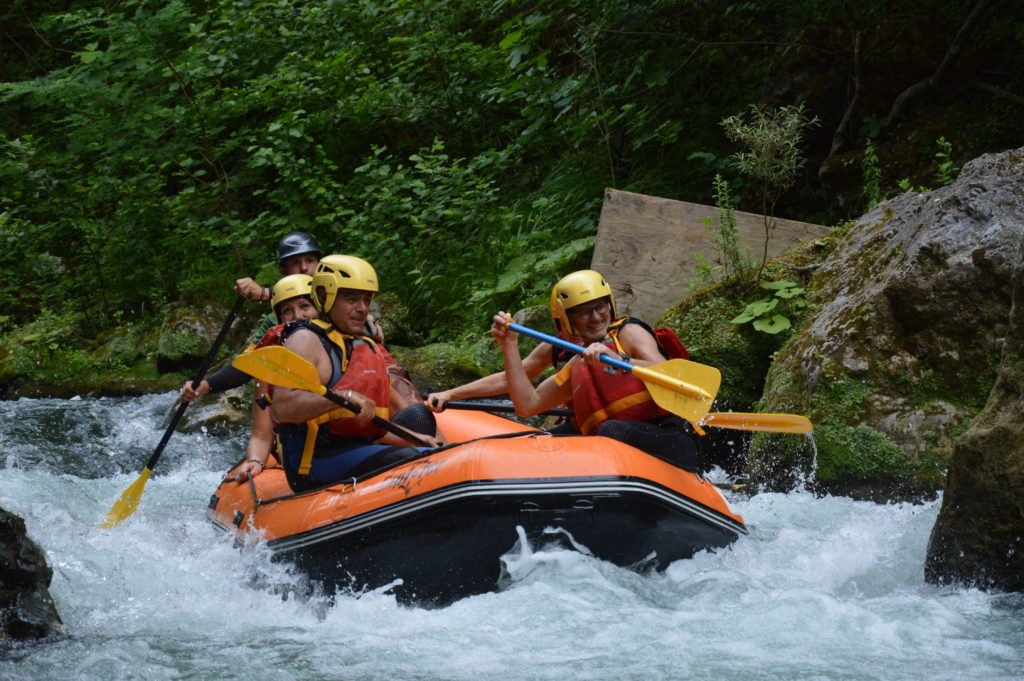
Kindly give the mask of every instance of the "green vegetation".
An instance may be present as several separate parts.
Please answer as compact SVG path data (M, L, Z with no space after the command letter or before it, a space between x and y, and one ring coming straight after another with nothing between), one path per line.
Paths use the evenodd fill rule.
M871 139L866 140L861 163L864 185L863 194L869 208L888 198L881 186L882 174L877 151ZM935 142L937 149L933 157L938 160L934 178L936 185L940 187L952 184L960 170L952 159L952 144L941 136ZM913 192L924 193L932 190L926 186L914 186L909 178L904 177L897 181L896 185L901 193Z
M774 311L780 302L792 299L804 293L804 289L797 286L796 282L784 280L769 282L761 282L761 288L771 291L771 295L759 299L747 305L741 313L732 319L729 323L738 324L752 322L752 327L759 331L774 335L792 327L790 319L785 315ZM800 310L804 305L804 300L794 301L795 306Z
M719 253L719 265L714 266L703 260L700 254L696 254L700 266L699 271L705 284L712 282L717 271L721 276L721 280L736 278L742 287L750 283L746 280L751 272L752 264L740 249L735 214L735 202L731 194L729 183L722 175L716 174L713 181L713 194L718 216L718 227L713 226L711 218L705 218L704 223L708 225L708 232Z
M749 150L734 153L730 158L742 174L753 180L760 196L761 212L764 219L764 249L758 270L753 280L759 283L768 255L768 246L774 224L776 205L783 194L795 184L800 170L806 161L799 147L805 130L818 124L819 118L805 115L804 105L780 107L775 110L753 104L749 119L741 115L730 116L720 122L729 140L742 142Z
M766 176L738 177L726 160L733 151L718 122L754 104L755 119L788 110L790 121L824 120L806 140L816 159L830 135L842 142L832 84L810 94L805 108L758 104L772 83L805 82L814 72L848 80L858 56L818 26L844 26L862 38L875 105L848 110L853 122L871 123L875 144L918 146L918 122L886 119L886 108L908 84L890 66L904 62L891 31L927 25L936 42L908 41L938 59L966 16L962 3L944 0L924 9L908 0L831 5L814 2L683 3L574 0L555 3L375 0L323 3L210 0L10 0L0 11L0 237L0 316L21 325L45 309L79 315L78 335L93 338L103 329L160 315L167 303L230 302L233 278L256 275L273 283L272 246L291 228L313 232L330 250L356 253L374 262L386 287L410 310L410 338L457 340L478 333L492 311L540 303L555 274L588 264L605 186L710 204L715 174L732 187L736 207L775 206L789 217L827 223L858 213L861 205L835 202L816 182L797 182L783 202ZM902 107L903 115L941 113L927 128L931 139L956 137L962 158L1015 143L1018 117L1004 111L1004 103L949 87L941 107ZM999 50L1021 29L1021 20L989 14L976 27L970 44L989 73L1019 71L1019 54ZM936 159L909 155L894 164L916 174ZM937 172L951 178L951 147Z

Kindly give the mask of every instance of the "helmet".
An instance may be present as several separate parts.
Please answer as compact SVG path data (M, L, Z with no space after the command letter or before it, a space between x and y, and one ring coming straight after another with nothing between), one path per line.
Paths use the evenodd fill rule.
M285 260L293 256L308 253L315 253L319 259L322 253L318 244L314 238L304 232L294 231L282 238L278 245L277 256L279 266L282 266Z
M312 302L312 277L304 274L287 275L281 279L272 287L271 307L280 322L280 316L278 312L278 305L290 299L301 296L307 296Z
M593 270L580 270L565 276L556 283L552 290L550 304L553 321L556 330L563 338L567 338L573 334L572 326L567 313L570 308L605 297L609 298L612 319L617 318L614 298L611 288L600 273Z
M378 291L377 275L373 267L363 259L348 255L328 255L320 260L312 280L312 288L315 293L314 304L320 312L326 314L332 307L339 289L350 289L374 292ZM319 289L324 289L324 296L321 300Z

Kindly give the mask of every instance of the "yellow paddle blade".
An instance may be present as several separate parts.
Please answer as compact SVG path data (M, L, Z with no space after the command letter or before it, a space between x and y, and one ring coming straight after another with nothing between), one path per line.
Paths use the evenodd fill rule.
M152 472L147 466L142 472L135 482L126 489L114 504L105 521L101 524L101 528L112 528L134 513L141 499L144 487Z
M656 404L663 408L691 422L697 422L708 412L721 384L721 374L717 368L681 359L673 359L648 367L632 367L632 373L643 381Z
M315 366L297 354L282 346L270 346L244 353L233 360L232 366L264 382L277 386L310 391L322 396L328 391L321 383Z
M787 433L807 433L813 431L813 425L810 420L803 416L792 414L768 414L728 412L724 413L709 413L700 421L700 425L712 426L742 430Z

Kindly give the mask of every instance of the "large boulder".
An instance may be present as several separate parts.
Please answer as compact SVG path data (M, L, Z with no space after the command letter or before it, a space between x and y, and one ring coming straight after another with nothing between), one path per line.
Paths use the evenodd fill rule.
M48 590L53 575L41 549L27 536L24 521L19 517L0 508L0 643L41 639L59 633L61 621Z
M808 415L815 424L816 450L797 440L758 435L752 445L749 473L768 488L787 488L796 482L795 470L812 475L825 490L863 496L899 496L941 486L952 443L984 406L1002 354L1011 304L1011 278L1021 259L1020 244L1024 234L1024 149L983 156L967 164L954 184L928 193L908 193L876 206L847 231L844 239L812 278L808 292L817 310L777 357L769 373L762 404L764 411L792 411Z
M1024 591L1024 267L1018 267L1014 295L1014 303L998 376L985 408L964 435L956 441L941 509L930 538L925 569L926 577L932 583L958 583L1010 591Z

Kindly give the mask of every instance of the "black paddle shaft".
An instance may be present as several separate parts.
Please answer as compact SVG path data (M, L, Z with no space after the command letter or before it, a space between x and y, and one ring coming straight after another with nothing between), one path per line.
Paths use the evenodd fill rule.
M463 401L452 401L445 403L444 409L469 410L473 410L489 412L511 413L515 413L515 406L511 404L497 403L490 403ZM563 408L554 408L537 413L535 416L574 416L575 413L573 409Z
M198 388L214 359L243 303L244 297L239 294L234 304L209 351L203 360L192 383L193 391ZM172 419L155 450L146 464L146 468L152 471L182 416L189 404L188 402L182 402L178 407Z
M403 428L387 420L374 416L371 421L376 425L404 439L410 439L425 447L434 447L430 443L417 437L417 433ZM322 396L357 415L362 409L356 404L338 395L331 390L327 390Z

